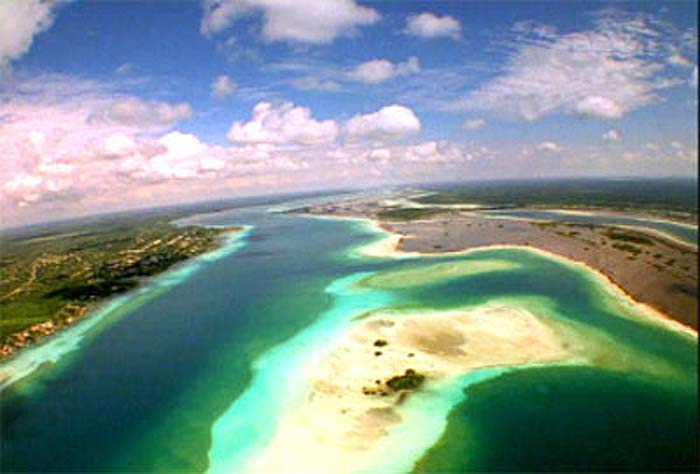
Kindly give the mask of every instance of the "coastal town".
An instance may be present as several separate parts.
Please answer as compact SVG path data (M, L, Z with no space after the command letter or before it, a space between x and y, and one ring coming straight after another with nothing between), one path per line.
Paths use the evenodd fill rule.
M3 278L0 284L0 310L3 316L1 329L0 358L9 356L17 351L77 322L87 315L92 308L109 298L137 287L143 279L160 273L181 262L214 249L218 246L218 239L223 233L235 231L240 228L208 228L193 226L181 227L162 221L149 221L131 226L95 225L72 230L68 232L17 238L4 237L0 243L3 249L1 265Z

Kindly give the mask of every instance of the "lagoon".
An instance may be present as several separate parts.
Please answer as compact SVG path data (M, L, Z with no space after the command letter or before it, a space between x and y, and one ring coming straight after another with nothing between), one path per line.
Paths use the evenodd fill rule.
M508 450L494 443L517 443L521 450L541 449L542 437L522 438L522 425L501 421L523 419L545 433L563 429L555 414L577 407L565 424L569 449L562 448L560 464L555 459L541 466L561 467L582 440L591 443L591 433L601 435L615 428L619 437L638 447L630 456L646 451L661 460L675 456L691 461L697 435L697 339L639 316L639 309L620 299L586 270L524 249L491 249L460 256L397 259L360 257L348 250L378 239L377 233L355 221L329 220L271 213L261 206L196 217L189 221L211 225L247 225L249 231L232 251L189 263L152 281L146 288L124 296L113 307L107 307L102 322L92 325L70 348L2 391L2 471L53 471L236 472L264 451L280 422L308 391L300 368L337 341L359 315L379 309L393 309L399 317L404 312L452 310L502 302L526 309L553 326L565 326L590 341L586 358L567 366L504 368L427 385L425 394L407 402L405 416L427 421L423 431L397 429L387 437L386 448L408 443L408 457L399 458L377 451L375 468L382 472L430 471L433 465L456 471L499 469L494 450ZM472 413L470 404L502 406L502 386L509 386L526 415L499 417L499 408ZM630 421L612 426L606 416L599 416L601 403L616 410L619 393L627 393ZM593 398L568 391L572 369L598 381ZM661 439L640 431L651 411L677 421L659 425ZM566 396L548 398L546 404L526 387L543 377L542 385L553 394L567 389ZM639 394L644 383L666 387L655 400ZM420 278L421 269L431 271L454 263L444 278ZM521 460L506 467L533 466ZM399 284L406 275L411 276L411 285ZM617 387L608 396L604 386ZM5 372L14 359L0 367Z

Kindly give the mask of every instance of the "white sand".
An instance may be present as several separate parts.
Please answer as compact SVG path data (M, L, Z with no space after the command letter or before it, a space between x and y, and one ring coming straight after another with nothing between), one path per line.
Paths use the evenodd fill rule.
M337 345L299 376L310 381L311 389L305 401L284 418L268 447L247 466L249 472L277 472L322 473L362 472L376 466L379 459L390 454L380 448L393 436L399 436L403 433L425 431L426 427L412 425L411 406L415 397L452 378L480 368L564 361L583 358L583 347L570 339L566 341L532 314L520 309L487 306L466 311L449 311L417 314L379 313L359 322ZM428 377L418 393L397 394L383 383L391 377L404 374L410 368ZM385 347L377 347L373 344L380 339L388 341Z

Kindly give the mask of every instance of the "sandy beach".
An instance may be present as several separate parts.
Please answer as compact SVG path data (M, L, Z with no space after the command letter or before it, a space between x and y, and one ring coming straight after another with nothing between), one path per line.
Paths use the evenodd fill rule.
M481 368L543 363L585 362L583 343L574 339L573 332L557 331L534 315L522 309L494 305L458 311L407 313L377 312L357 323L340 342L319 357L305 372L311 388L305 400L284 418L266 449L247 466L247 472L361 472L368 467L377 465L377 456L387 445L396 429L422 431L412 416L412 397L425 396L442 383ZM386 382L395 376L405 374L408 369L426 377L419 394L408 390L393 390Z
M639 301L604 273L583 262L530 245L506 244L497 244L485 245L467 249L427 253L414 251L408 252L400 249L405 237L390 232L377 221L367 219L367 226L373 229L382 229L386 235L382 238L364 246L355 249L355 251L367 257L388 258L426 257L448 255L463 255L488 249L525 249L536 252L549 258L556 259L570 265L583 268L600 279L603 285L613 293L614 297L625 302L625 304L636 307L651 322L662 325L671 330L681 332L697 339L698 335L696 327L683 323L650 305Z
M598 331L582 328L572 322L563 322L499 300L482 306L444 311L419 311L377 310L356 320L346 334L299 372L309 389L302 400L283 417L269 443L246 466L246 472L364 472L382 465L381 454L403 449L397 444L407 432L418 433L429 431L425 424L426 407L439 405L431 397L457 380L483 369L509 370L541 364L569 364L603 366L616 370L668 370L665 365L652 358L644 362L643 355L624 356L628 350ZM570 244L571 236L564 237L525 222L515 222L507 229L502 222L434 219L390 224L358 216L350 216L384 236L352 251L364 257L385 258L432 257L481 251L486 248L523 248L587 271L620 304L629 305L650 322L697 339L697 332L654 307L640 302L608 275L581 258L582 250ZM458 262L438 262L423 268L420 276L411 267L368 276L356 283L360 287L383 289L429 284L432 278L440 280L509 269L501 260L487 259L463 265ZM425 379L416 389L396 389L392 383L396 378L415 374ZM576 233L584 239L593 239L598 235L593 227L589 233ZM535 232L539 239L537 247L521 239L532 239ZM509 231L518 237L509 239L502 237ZM519 235L520 226L532 231Z
M698 324L698 249L655 232L634 228L635 232L645 236L653 241L651 245L637 245L634 251L608 236L611 227L566 223L539 222L518 218L485 217L476 213L454 210L420 219L405 221L389 221L378 218L383 204L375 199L306 209L309 214L340 218L365 219L366 224L374 230L386 232L386 237L362 248L363 255L381 258L405 258L433 255L454 254L478 248L504 246L522 246L541 250L576 263L582 264L595 271L635 301L648 307L647 312L665 318L669 318L697 332ZM621 231L629 230L618 225Z

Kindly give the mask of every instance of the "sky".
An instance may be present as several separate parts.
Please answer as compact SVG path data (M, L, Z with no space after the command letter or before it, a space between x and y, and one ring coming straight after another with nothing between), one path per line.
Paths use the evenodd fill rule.
M5 227L115 210L279 192L339 188L359 188L406 183L568 176L694 176L697 169L698 14L696 1L651 2L401 1L362 2L354 0L254 0L150 1L0 0L0 224Z

